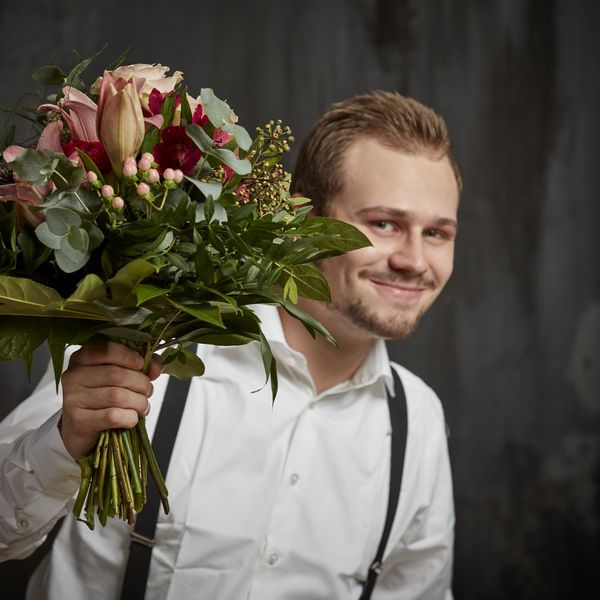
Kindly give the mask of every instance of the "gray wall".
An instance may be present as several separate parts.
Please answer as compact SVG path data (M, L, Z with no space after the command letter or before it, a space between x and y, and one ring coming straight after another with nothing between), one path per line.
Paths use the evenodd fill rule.
M130 62L160 62L183 70L193 90L208 85L232 103L244 124L252 126L274 117L283 117L301 139L320 112L333 101L374 88L397 89L435 107L449 122L466 184L461 210L455 275L447 291L410 342L391 345L392 355L424 377L443 399L449 426L458 520L454 591L457 599L584 598L592 596L599 553L600 277L600 177L594 144L600 134L599 5L595 2L556 0L420 0L305 0L139 3L110 0L95 4L64 0L9 3L1 1L0 104L12 103L15 95L32 88L27 75L55 52L64 64L72 47L87 55L109 40L106 62L131 43ZM19 365L0 365L2 415L28 392ZM45 360L39 356L36 372Z

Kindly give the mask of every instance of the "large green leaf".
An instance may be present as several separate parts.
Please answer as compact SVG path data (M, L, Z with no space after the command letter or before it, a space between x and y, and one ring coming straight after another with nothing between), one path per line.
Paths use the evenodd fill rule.
M50 303L62 303L62 297L53 289L33 281L29 279L0 275L0 315L12 315L31 316L43 314L44 310Z
M47 337L50 327L50 319L32 319L27 317L7 316L2 316L0 319L0 360L13 360L17 358L22 358L25 362L28 375L30 374L32 357L33 353Z
M228 104L216 96L211 88L203 88L201 91L201 98L202 108L210 121L215 127L220 128L229 121L232 111Z
M307 217L303 224L298 227L298 234L302 235L313 232L317 235L326 237L320 237L319 243L319 247L334 250L341 252L345 252L372 245L369 239L362 232L352 225L332 218L319 216L320 217Z
M293 280L295 283L298 294L307 298L323 301L330 301L330 296L329 287L326 280L316 266L312 263L295 265L290 267L286 266L284 270L285 275Z

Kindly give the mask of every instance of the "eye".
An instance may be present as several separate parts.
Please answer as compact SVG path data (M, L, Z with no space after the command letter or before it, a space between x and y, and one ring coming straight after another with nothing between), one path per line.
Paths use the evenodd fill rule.
M424 236L430 238L434 240L449 240L451 237L447 231L441 229L437 229L428 229L424 230Z
M371 222L371 226L375 229L379 231L386 232L390 232L395 230L395 225L391 221L383 220L377 220Z

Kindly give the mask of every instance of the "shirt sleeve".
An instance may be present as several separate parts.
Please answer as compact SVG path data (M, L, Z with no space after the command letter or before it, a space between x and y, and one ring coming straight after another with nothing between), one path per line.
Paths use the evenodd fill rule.
M0 425L0 561L25 557L32 553L43 541L58 519L65 514L79 486L80 476L80 467L64 448L58 427L60 416L61 396L56 393L52 372L45 374L32 396L20 404Z
M436 395L431 390L428 398L420 397L420 424L411 442L413 447L407 447L407 457L414 462L408 473L420 472L419 477L403 481L402 490L407 485L415 485L421 489L421 499L409 524L394 547L384 559L382 570L373 593L373 600L452 600L451 582L452 578L455 517L450 462L448 452L446 426L441 405Z

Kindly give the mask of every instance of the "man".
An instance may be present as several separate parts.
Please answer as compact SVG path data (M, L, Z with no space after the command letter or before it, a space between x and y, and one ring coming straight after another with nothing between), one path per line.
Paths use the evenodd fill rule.
M167 476L172 512L159 517L146 594L146 599L357 599L376 553L386 514L390 476L390 421L387 396L395 394L391 368L400 373L408 409L408 433L400 498L373 599L450 599L454 515L443 411L436 395L418 378L397 364L391 367L383 339L405 339L447 283L452 271L460 181L444 123L433 111L396 93L376 92L336 104L318 122L300 151L293 190L312 199L316 211L354 224L371 239L373 246L322 262L321 267L331 286L331 304L302 300L301 305L331 331L338 345L311 338L297 321L273 307L257 308L278 363L280 391L273 407L268 389L252 393L263 385L261 359L256 347L200 348L208 372L192 383ZM3 501L0 510L0 559L27 556L70 506L80 478L77 460L88 452L103 428L130 427L149 410L148 398L153 394L148 426L153 429L167 384L156 362L147 377L140 372L141 358L129 349L112 343L75 352L62 379L62 410L47 381L7 419L0 430ZM67 517L52 550L30 580L29 598L119 598L130 539L128 526L118 520L94 532Z

